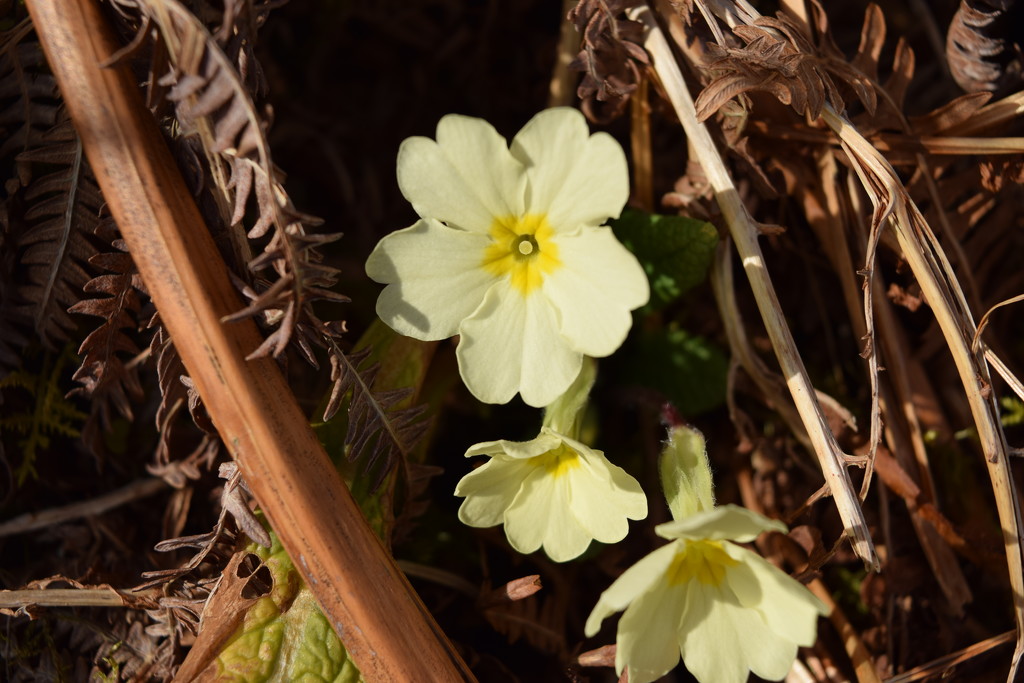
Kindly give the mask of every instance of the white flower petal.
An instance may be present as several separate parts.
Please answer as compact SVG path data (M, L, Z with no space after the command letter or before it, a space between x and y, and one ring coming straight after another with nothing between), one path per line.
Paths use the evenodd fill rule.
M743 543L751 541L764 531L777 531L785 533L787 528L781 521L771 520L748 509L730 504L716 507L710 510L698 513L683 519L658 525L655 529L656 534L663 538L670 539L682 538L712 540L729 540Z
M630 683L647 683L658 679L677 665L680 658L680 649L678 643L678 626L681 614L691 608L686 601L685 586L671 585L665 581L659 581L647 592L641 595L626 610L618 625L617 638L616 667L618 674L626 668Z
M530 441L522 442L503 440L480 443L470 447L464 457L470 457L482 455L488 455L501 460L518 460L532 458L556 449L562 444L563 440L560 436L550 431L542 429L542 433Z
M828 615L827 607L802 584L786 574L763 558L751 551L726 542L722 548L740 564L727 568L725 581L733 591L742 606L760 612L771 631L801 646L811 646L815 642L818 617Z
M527 208L530 212L547 212L548 220L557 232L572 231L582 225L600 226L610 217L618 217L629 195L628 167L621 146L609 135L600 132L590 137L585 119L578 110L563 107L545 110L533 117L515 137L511 146L512 154L528 167Z
M480 267L483 253L489 240L487 236L459 231L432 220L421 220L412 226L392 233L380 241L367 260L366 273L374 280L388 285L379 296L376 309L381 319L400 334L428 341L444 339L456 334L461 321L473 313L496 278Z
M525 554L533 552L542 546L546 554L554 561L563 562L577 557L587 549L592 538L579 524L570 512L569 495L570 478L566 476L552 476L546 467L536 467L524 481L515 500L505 513L505 531L509 541L516 550Z
M702 584L692 580L689 584L687 610L683 616L679 644L685 666L700 682L731 683L743 683L748 680L750 671L764 678L777 680L785 676L795 659L797 648L795 644L774 634L764 622L758 612L743 608L724 584L716 587ZM695 605L702 605L700 609L694 610Z
M526 180L522 165L510 154L505 139L488 123L480 119L456 115L446 115L437 125L437 142L424 137L413 137L404 141L399 149L397 167L398 182L402 193L421 217L436 219L462 229L486 234L496 217L522 214Z
M582 354L572 349L558 333L556 312L546 299L537 292L524 297L508 280L491 286L478 309L460 326L461 339L457 349L460 373L467 387L479 400L489 403L506 403L518 392L526 403L537 408L548 405L567 389L580 371L582 364Z
M650 553L627 570L607 589L602 593L597 604L587 619L585 633L587 637L592 637L599 631L601 622L609 616L624 609L640 595L660 582L664 582L666 573L680 547L679 543L670 543Z
M630 311L644 305L649 300L649 285L647 277L636 258L618 242L610 228L583 227L579 233L557 236L557 240L562 266L547 276L542 285L543 291L559 311L562 335L572 343L576 349L589 356L602 357L609 355L621 346L632 324Z
M499 525L504 521L505 511L511 506L523 483L533 468L519 461L505 461L493 459L464 476L457 485L455 495L466 497L461 506L458 514L460 521L469 526L483 528Z
M571 486L570 491L572 511L581 526L587 530L595 540L605 543L614 543L623 539L628 533L628 519L643 519L647 513L647 500L638 482L621 468L611 464L600 451L586 450L581 452L580 467L570 472Z

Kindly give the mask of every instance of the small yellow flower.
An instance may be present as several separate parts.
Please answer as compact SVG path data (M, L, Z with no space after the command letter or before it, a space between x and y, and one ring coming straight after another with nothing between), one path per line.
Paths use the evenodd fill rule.
M369 277L386 285L377 302L378 316L399 333L425 341L460 335L457 354L461 376L472 393L483 402L506 403L518 392L530 406L545 406L565 391L579 372L583 355L607 357L621 345L631 325L630 311L648 302L648 281L638 261L619 243L604 222L619 215L628 195L628 172L622 148L607 133L590 134L583 116L575 109L557 108L538 113L516 136L510 146L485 120L455 115L444 116L437 126L437 141L417 136L404 141L398 155L398 183L422 220L381 240L365 264Z
M543 427L537 438L527 442L495 441L473 445L465 456L489 455L492 459L463 478L457 486L456 495L466 497L459 510L459 519L468 526L487 527L503 524L510 544L520 553L530 553L542 548L554 561L568 561L582 554L593 540L612 544L626 537L629 519L643 519L647 514L646 498L637 481L622 469L610 463L601 451L596 451L547 427Z
M767 530L785 531L785 526L740 507L726 504L656 527L658 535L671 541L633 565L603 593L584 627L588 637L596 635L604 618L625 609L617 630L616 671L628 670L629 683L645 683L656 680L675 667L682 657L686 667L701 683L744 683L751 673L775 681L786 676L800 647L815 643L817 618L827 613L825 606L802 585L753 552L730 542L745 543Z

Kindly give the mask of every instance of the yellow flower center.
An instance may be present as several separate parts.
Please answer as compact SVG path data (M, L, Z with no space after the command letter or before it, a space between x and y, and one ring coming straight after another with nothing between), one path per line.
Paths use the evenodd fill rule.
M670 585L680 585L695 579L703 584L717 586L723 581L727 567L738 564L738 562L729 556L723 548L721 542L713 541L684 541L684 548L677 553L667 572L666 577Z
M564 444L555 449L537 457L536 466L546 468L548 475L557 478L567 475L572 470L580 466L578 453Z
M513 286L525 296L539 288L545 276L553 272L562 265L558 257L558 246L552 239L553 231L544 214L528 214L519 217L513 216L496 217L489 230L492 243L485 249L482 265L488 272L498 276L510 275Z

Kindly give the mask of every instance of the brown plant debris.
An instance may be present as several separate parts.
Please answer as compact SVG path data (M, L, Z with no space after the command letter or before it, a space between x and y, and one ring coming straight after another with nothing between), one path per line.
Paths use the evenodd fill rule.
M581 35L581 50L569 68L582 72L583 76L577 90L584 111L592 121L607 122L618 117L624 110L641 77L641 70L649 61L645 50L640 46L641 28L640 23L619 17L625 10L638 4L638 0L582 0L569 12L568 19L575 24Z

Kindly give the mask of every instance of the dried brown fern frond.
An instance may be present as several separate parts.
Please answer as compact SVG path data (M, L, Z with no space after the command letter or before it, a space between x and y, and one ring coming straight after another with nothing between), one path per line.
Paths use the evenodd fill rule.
M370 489L376 489L396 464L408 463L410 453L429 428L429 420L423 419L426 406L397 407L412 396L413 388L374 391L374 383L381 368L380 363L364 364L371 352L370 348L350 354L345 354L335 347L330 348L332 392L323 418L328 421L336 412L348 396L348 424L344 443L349 459L361 458L363 472L374 475Z
M582 101L582 109L594 122L608 122L621 114L638 85L641 75L641 68L649 63L646 52L640 44L642 27L638 22L619 17L625 10L638 4L638 0L582 0L569 12L568 20L575 24L582 38L581 50L569 69L584 72L576 94Z
M80 301L83 287L92 277L86 264L99 251L89 238L100 225L100 208L104 201L88 167L81 143L67 118L39 138L39 147L19 154L17 159L26 169L22 176L31 177L28 164L42 164L48 169L45 174L30 180L23 192L24 212L20 217L10 216L20 268L18 293L22 301L18 307L31 321L42 343L52 350L68 340L79 323L68 314L69 307ZM20 230L13 225L20 219Z
M150 346L150 354L155 361L161 397L155 418L159 439L153 463L147 467L150 473L160 477L176 488L184 487L188 481L199 479L204 470L210 469L220 453L220 441L215 428L203 407L201 400L166 329L161 323L158 315L154 315L147 326L154 331ZM178 426L177 420L183 408L187 408L192 421L203 434L195 448L183 458L174 458L171 444L176 437Z
M249 263L252 271L261 271L271 268L277 269L280 264L294 258L294 254L301 254L302 265L302 283L297 282L297 274L288 270L279 273L278 278L263 291L255 295L249 306L233 315L227 320L235 320L262 313L277 327L249 357L256 358L272 354L276 356L292 341L296 343L308 361L316 367L317 363L307 340L309 330L319 327L308 324L311 316L307 306L315 301L324 300L340 303L348 303L350 298L329 290L336 282L338 269L324 265L317 247L338 239L340 234L295 234L275 233L263 253ZM289 339L299 324L305 332ZM317 345L324 345L325 336Z
M265 323L276 329L251 357L280 356L294 339L296 326L309 316L308 305L317 300L345 302L349 299L328 289L336 282L336 270L321 265L316 247L336 239L338 235L307 235L307 229L319 225L319 220L295 210L284 188L279 170L274 166L265 133L270 117L256 106L255 98L264 88L257 62L252 54L255 27L262 22L272 3L228 5L216 34L178 1L158 2L143 0L136 5L143 19L141 31L155 29L157 35L151 69L158 85L167 88L166 98L174 104L178 122L186 132L198 135L224 224L229 228L238 267L273 273L270 280L252 283L260 290L253 303L234 317L261 315ZM258 241L274 230L261 255L251 260L247 255L252 251L241 234ZM254 204L256 219L250 227L244 227L247 211ZM158 72L166 64L166 73Z
M16 257L15 250L9 246L9 224L7 218L8 205L0 205L0 328L3 332L0 336L0 381L10 372L21 364L21 350L27 342L27 335L22 328L26 325L25 317L18 311L14 277L16 266ZM0 457L0 471L3 465L2 457Z
M78 351L83 362L72 378L83 385L70 393L90 397L94 418L86 428L85 442L91 442L90 434L96 427L95 418L104 431L111 431L113 410L131 422L135 418L132 404L140 399L143 393L136 364L125 362L141 353L137 343L129 333L140 329L139 316L142 306L139 294L145 289L124 243L118 238L110 244L116 251L94 255L90 260L92 267L104 272L85 284L84 290L87 295L100 295L95 298L84 298L70 307L68 312L102 318L100 325L88 334L82 342ZM108 218L109 231L117 232L112 220Z
M514 643L521 638L539 651L562 656L566 654L565 630L569 605L568 583L561 576L554 584L554 590L542 591L539 574L516 580L489 592L485 591L478 602L484 616L493 628L507 638L509 643Z
M706 120L727 102L747 92L759 91L771 94L784 104L790 105L799 114L816 120L826 102L838 111L845 110L845 103L833 76L851 87L866 110L873 114L877 105L877 95L867 74L856 67L859 61L870 70L873 64L868 55L877 54L878 42L873 35L879 31L878 25L872 22L875 14L869 9L858 55L851 65L828 37L824 12L818 7L819 24L818 39L814 43L794 20L781 12L776 18L760 17L751 25L736 25L732 32L745 43L742 48L712 44L708 45L709 62L704 66L715 76L696 100L698 120ZM884 38L884 23L881 29Z
M25 19L12 29L0 34L0 138L3 142L0 146L0 159L26 150L39 144L44 133L56 124L59 110L59 96L56 82L46 67L45 57L39 44L35 41L30 20Z
M947 30L946 56L952 76L959 86L968 93L980 91L1006 92L1018 89L1024 82L1024 57L1021 53L1020 22L1024 13L1024 6L1013 0L961 0L960 5ZM1013 41L1015 29L1017 42Z

